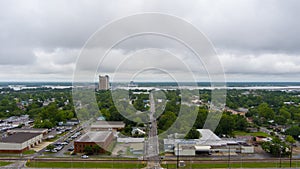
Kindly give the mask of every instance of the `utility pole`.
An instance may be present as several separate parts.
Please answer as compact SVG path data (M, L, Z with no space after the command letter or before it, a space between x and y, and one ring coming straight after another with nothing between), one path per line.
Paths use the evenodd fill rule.
M292 159L293 147L293 143L291 143L290 146L291 146L290 149L290 168L292 168Z
M280 169L282 166L281 156L282 154L282 146L280 146Z
M177 162L176 169L178 169L179 161L179 141L177 144Z
M228 145L228 151L229 149L228 154L228 168L230 168L230 157L231 159L230 154L230 145Z

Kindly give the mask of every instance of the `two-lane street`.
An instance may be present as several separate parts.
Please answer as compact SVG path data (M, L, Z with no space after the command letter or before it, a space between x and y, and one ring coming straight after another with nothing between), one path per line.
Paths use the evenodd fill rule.
M149 128L148 139L145 143L146 145L146 156L148 160L148 168L160 168L159 159L159 146L157 132L157 124L155 116L154 118L155 110L155 103L154 98L152 93L151 92L149 96L150 102L150 115L149 113L150 121Z

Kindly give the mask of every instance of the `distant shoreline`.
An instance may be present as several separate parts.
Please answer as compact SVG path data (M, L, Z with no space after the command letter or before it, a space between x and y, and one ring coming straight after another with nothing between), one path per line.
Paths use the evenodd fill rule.
M192 82L180 82L179 84L172 82L135 82L139 87L128 87L128 83L122 83L110 83L113 89L119 88L124 89L150 90L151 89L177 89L179 85L181 89L196 89L203 90L222 89L233 90L231 89L242 90L285 90L300 91L300 82L230 82L226 83L225 87L223 83L216 83L212 85L208 82L190 83ZM63 89L73 88L73 84L70 82L0 82L0 89L6 88L10 88L16 90L36 89L40 88ZM86 87L87 86L91 87L95 86L96 87L98 83L82 83L82 86Z

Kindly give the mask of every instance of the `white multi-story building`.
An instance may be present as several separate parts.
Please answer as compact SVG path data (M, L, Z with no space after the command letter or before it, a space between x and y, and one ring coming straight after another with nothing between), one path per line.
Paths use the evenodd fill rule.
M99 90L108 90L110 88L109 81L109 76L108 75L102 76L100 74L99 79L98 91Z

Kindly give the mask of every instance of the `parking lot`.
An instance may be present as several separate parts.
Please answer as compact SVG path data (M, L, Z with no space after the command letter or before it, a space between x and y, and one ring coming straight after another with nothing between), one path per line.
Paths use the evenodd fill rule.
M56 127L56 128L51 130L51 132L46 136L46 139L50 140L54 139L58 137L58 138L56 141L52 142L51 141L47 142L48 141L44 142L47 143L42 145L45 145L41 147L39 153L42 154L51 156L56 157L61 157L70 155L74 149L73 145L74 141L75 140L82 135L82 132L80 127L74 127L76 128L68 127ZM50 147L52 149L47 149ZM52 145L53 146L48 146L48 145ZM50 135L50 139L49 137Z

